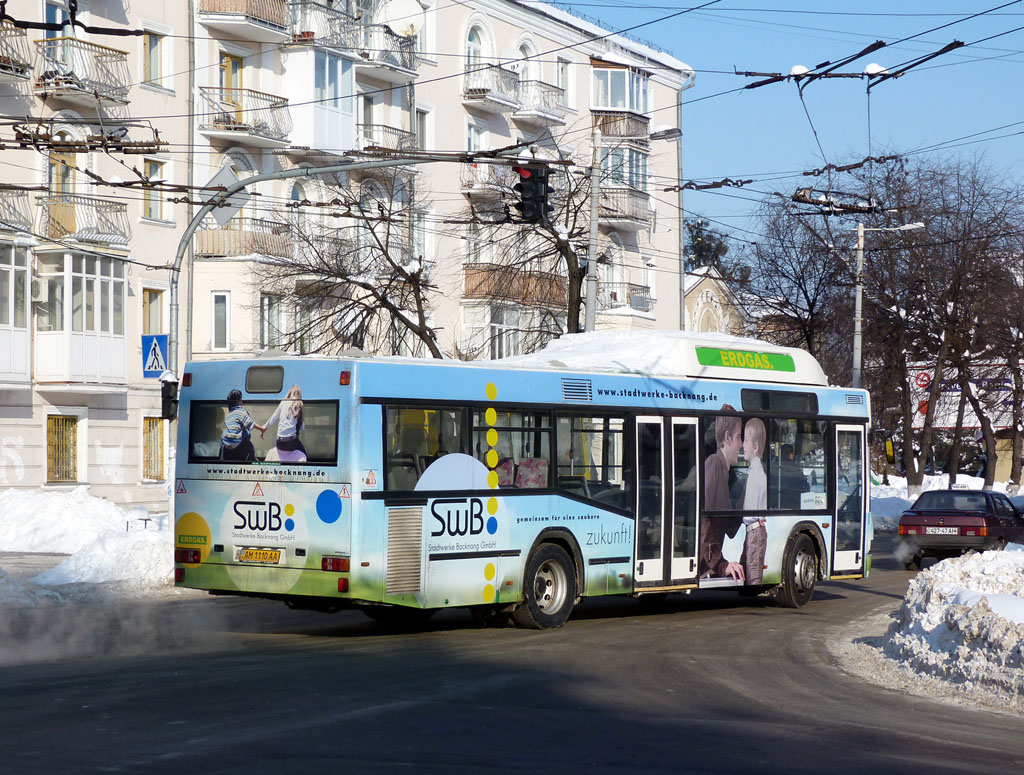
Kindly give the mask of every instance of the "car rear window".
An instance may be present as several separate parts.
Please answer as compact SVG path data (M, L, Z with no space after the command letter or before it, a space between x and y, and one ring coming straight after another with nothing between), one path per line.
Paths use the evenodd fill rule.
M943 510L974 511L987 511L985 496L980 493L970 493L950 491L930 491L922 494L914 504L912 508L916 510L926 510L930 509Z

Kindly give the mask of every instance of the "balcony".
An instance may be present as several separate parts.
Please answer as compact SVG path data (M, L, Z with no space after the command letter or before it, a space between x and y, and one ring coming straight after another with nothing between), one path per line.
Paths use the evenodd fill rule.
M321 234L310 235L308 229L301 221L295 223L298 236L294 239L293 250L293 257L300 261L314 273L318 267L332 267L341 265L355 253L357 249L355 240L343 229L337 229L337 235Z
M287 99L253 90L215 87L200 87L203 112L199 116L199 132L208 138L240 143L255 147L282 147L287 145L292 123Z
M520 110L520 85L517 72L495 65L477 65L465 74L462 104L471 107L475 107L487 112L502 114Z
M23 191L5 190L0 190L0 231L28 232L32 231L32 215L28 193Z
M31 59L26 30L17 28L8 23L2 23L0 27L0 83L20 82L28 80L31 75Z
M322 0L293 0L289 5L289 20L292 44L323 46L346 50L351 50L355 44L358 22L342 10L328 5Z
M371 147L392 150L404 150L416 147L416 133L386 125L374 124L357 124L360 151Z
M468 163L462 165L461 176L461 183L462 193L472 198L487 198L500 199L504 193L511 192L513 186L518 180L510 166L501 164Z
M43 237L50 240L76 240L84 242L123 246L127 245L131 237L126 204L83 195L57 194L37 197L42 209L40 228Z
M126 105L129 101L129 89L131 82L127 60L127 52L67 37L36 40L36 74L33 84L33 92L45 99L50 97L89 107L95 107L97 103L105 105Z
M290 228L286 223L257 219L235 217L223 228L202 228L196 231L195 255L203 257L225 257L266 256L282 258L290 258L292 254L292 242Z
M599 215L600 224L626 231L638 231L651 227L652 214L649 203L650 196L645 192L626 187L620 188L604 188L600 190Z
M217 35L251 41L271 43L288 41L292 36L288 26L289 14L286 0L199 0L198 22Z
M398 36L385 25L367 24L357 24L353 35L355 42L354 49L362 59L362 63L357 62L357 69L378 79L394 83L405 83L415 78L417 73L417 59L415 53L414 39Z
M531 80L519 82L519 92L520 108L513 113L513 119L538 126L546 127L560 125L564 125L568 110L564 105L565 95L565 90L556 86L541 81Z
M474 264L464 265L464 297L470 299L499 299L534 306L561 306L565 304L567 289L566 279L559 275L547 272L525 270L520 268L490 264Z
M599 129L604 137L630 139L644 143L648 142L650 121L647 116L626 111L598 110L592 110L593 128Z
M652 308L652 298L649 286L630 283L616 283L600 282L598 288L598 311L606 311L616 309L628 309L640 312L650 312Z

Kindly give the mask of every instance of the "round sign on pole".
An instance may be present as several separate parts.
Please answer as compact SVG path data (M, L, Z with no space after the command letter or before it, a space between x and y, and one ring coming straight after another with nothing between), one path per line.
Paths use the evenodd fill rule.
M925 389L929 387L931 382L931 375L927 372L921 371L916 376L915 381L918 387Z

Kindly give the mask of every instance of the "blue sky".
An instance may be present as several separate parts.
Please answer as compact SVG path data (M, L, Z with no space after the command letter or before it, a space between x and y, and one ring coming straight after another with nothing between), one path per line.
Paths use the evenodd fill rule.
M745 188L685 193L685 210L708 217L715 228L732 231L740 238L755 239L756 225L747 219L763 192L791 193L814 180L799 172L863 158L869 153L868 104L865 79L819 79L804 90L805 111L794 83L787 82L715 96L759 79L734 76L733 70L789 73L793 65L813 66L852 55L878 39L891 44L838 70L860 73L870 61L889 68L937 51L955 39L970 44L873 87L870 98L870 153L911 152L942 144L936 153L968 156L979 153L1011 179L1020 175L1023 140L1024 124L1019 82L1024 72L1024 30L1009 32L1024 25L1024 3L1014 3L993 12L934 31L927 31L1004 4L998 0L963 2L894 0L851 3L793 0L723 0L715 5L632 30L632 34L664 49L696 70L696 84L684 95L684 178L694 180L754 178ZM687 0L590 0L569 6L619 31L702 3ZM674 201L675 194L659 193L658 197Z

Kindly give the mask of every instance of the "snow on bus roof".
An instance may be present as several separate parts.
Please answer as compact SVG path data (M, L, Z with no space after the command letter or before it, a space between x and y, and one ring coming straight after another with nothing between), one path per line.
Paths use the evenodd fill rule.
M533 354L504 358L490 363L526 368L559 369L672 376L699 377L819 385L828 385L827 378L817 361L803 350L775 345L755 339L718 334L670 331L608 331L565 335Z

